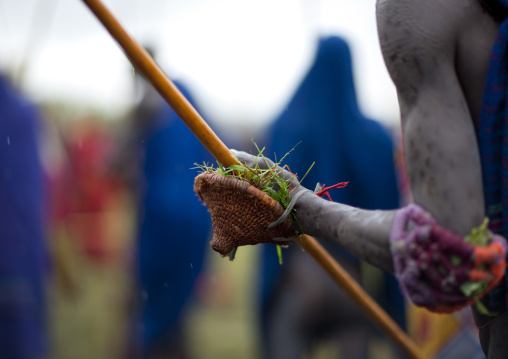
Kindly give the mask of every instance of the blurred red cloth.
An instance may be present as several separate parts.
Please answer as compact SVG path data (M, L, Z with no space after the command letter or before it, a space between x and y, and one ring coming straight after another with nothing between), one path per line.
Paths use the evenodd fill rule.
M107 243L106 222L104 214L108 209L108 205L117 197L122 186L121 182L110 172L110 161L114 147L114 141L109 133L97 125L89 125L70 135L65 140L67 153L69 161L52 179L53 195L53 217L54 225L66 225L71 235L77 239L82 250L92 259L101 260L107 259L110 255Z

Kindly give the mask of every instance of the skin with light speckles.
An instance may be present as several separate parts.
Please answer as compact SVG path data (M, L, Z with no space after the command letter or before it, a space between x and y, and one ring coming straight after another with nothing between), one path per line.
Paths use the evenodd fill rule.
M386 66L397 89L404 142L405 165L414 201L431 213L441 225L461 235L469 233L472 228L479 225L485 216L481 169L476 136L485 80L490 54L499 25L477 0L378 0L376 7L379 39ZM388 241L395 211L367 211L324 200L309 192L302 196L295 207L298 219L304 233L326 239L345 248L360 258L387 271L394 271ZM508 358L508 341L502 339L508 330L507 315L501 315L480 331L481 346L489 358ZM475 313L477 324L482 327L489 320ZM249 155L234 152L242 160L249 161Z

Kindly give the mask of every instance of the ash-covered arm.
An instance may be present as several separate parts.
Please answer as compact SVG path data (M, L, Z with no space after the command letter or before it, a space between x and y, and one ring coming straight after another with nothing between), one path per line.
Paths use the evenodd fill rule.
M302 195L295 206L295 210L298 221L297 226L301 226L303 233L325 239L344 248L361 259L386 271L393 272L393 265L388 241L395 211L379 210L364 210L346 205L325 200L310 192L309 192Z

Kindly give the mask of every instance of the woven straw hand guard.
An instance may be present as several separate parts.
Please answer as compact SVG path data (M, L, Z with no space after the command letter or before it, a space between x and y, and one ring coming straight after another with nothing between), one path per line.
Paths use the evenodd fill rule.
M268 230L268 225L277 220L284 212L282 206L268 195L246 182L233 178L207 172L203 172L195 178L194 189L200 199L204 201L211 215L213 234L213 238L210 244L213 249L223 255L227 255L238 246L253 245L260 243L268 243L281 244L271 238L288 238L294 236L293 226L289 217L282 223Z

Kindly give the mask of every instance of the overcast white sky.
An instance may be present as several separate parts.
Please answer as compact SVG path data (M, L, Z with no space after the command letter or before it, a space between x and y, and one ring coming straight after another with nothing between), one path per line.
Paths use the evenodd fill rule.
M332 34L342 35L349 40L352 48L358 94L363 111L371 117L389 123L397 121L398 112L395 91L384 66L378 44L375 20L375 0L103 0L133 37L142 43L150 43L157 48L159 62L172 78L184 80L210 119L227 125L240 121L252 124L261 125L274 118L288 100L311 63L318 36ZM114 113L125 110L133 101L133 92L131 68L118 46L80 0L0 0L0 67L4 69L18 69L20 63L26 63L23 87L35 98L41 99L78 101Z

